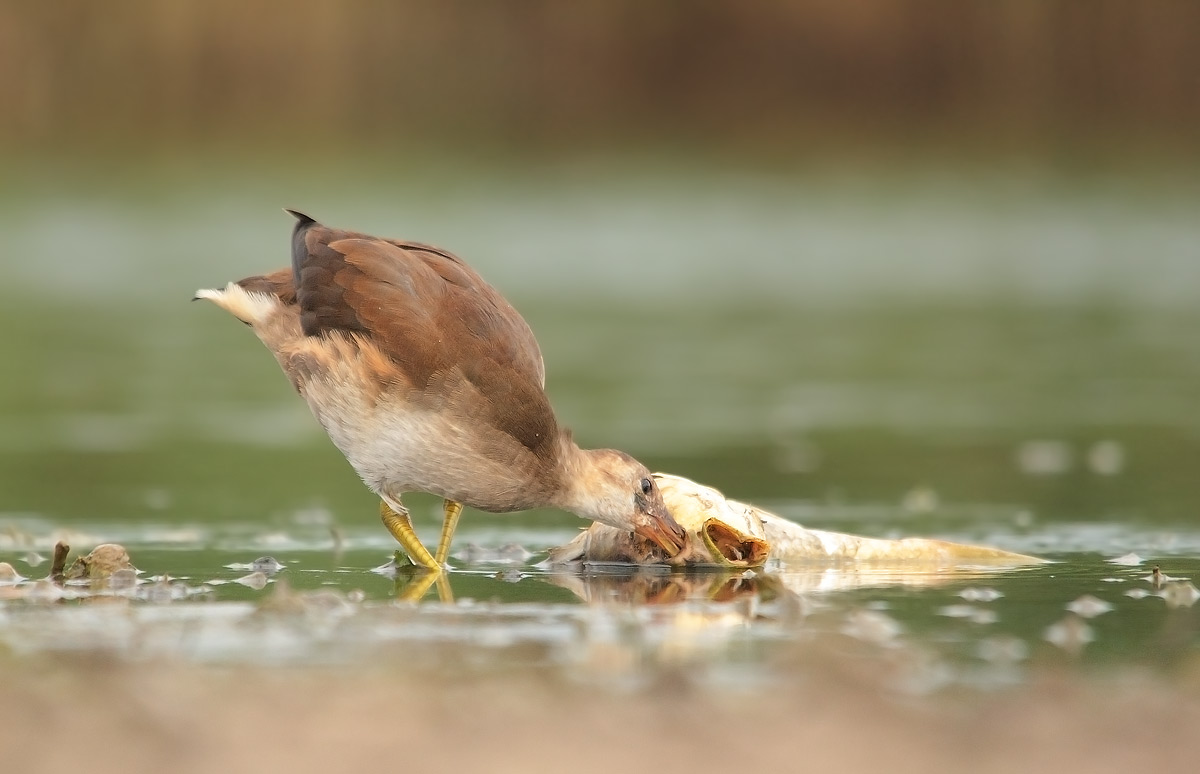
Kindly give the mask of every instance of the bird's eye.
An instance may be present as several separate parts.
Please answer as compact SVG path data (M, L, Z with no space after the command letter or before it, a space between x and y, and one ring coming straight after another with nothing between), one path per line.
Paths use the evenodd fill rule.
M641 490L643 495L650 495L653 489L652 482L647 478L643 478L640 483Z

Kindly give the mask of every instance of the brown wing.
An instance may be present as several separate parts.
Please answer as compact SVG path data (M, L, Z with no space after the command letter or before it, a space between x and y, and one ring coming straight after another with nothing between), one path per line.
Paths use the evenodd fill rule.
M553 456L557 447L557 425L543 390L544 366L533 332L512 306L458 257L425 245L379 239L362 234L327 228L307 219L300 220L293 243L293 263L303 334L316 337L338 332L368 340L396 365L396 388L430 406L454 412L504 432L541 457Z
M286 307L297 303L292 269L281 269L266 275L259 275L246 278L236 283L248 291L275 295Z

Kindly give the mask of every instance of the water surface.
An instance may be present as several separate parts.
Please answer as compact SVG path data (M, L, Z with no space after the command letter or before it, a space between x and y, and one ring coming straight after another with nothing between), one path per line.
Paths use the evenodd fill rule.
M334 166L306 178L278 170L217 168L144 170L114 188L95 170L19 176L4 189L8 281L0 291L0 358L0 559L32 579L58 536L82 550L105 540L124 543L147 582L116 597L0 602L0 643L15 654L102 647L132 658L160 655L210 662L346 662L387 653L547 664L577 675L639 670L676 659L718 681L732 674L786 679L789 647L820 641L912 656L903 683L913 689L1020 682L1030 664L1133 665L1170 670L1200 643L1186 587L1200 570L1200 426L1194 406L1200 379L1197 191L1176 183L897 173L859 180L807 175L570 167L528 174L458 172L443 178L379 167L346 186ZM377 571L393 552L370 497L253 337L214 307L186 302L193 290L285 264L289 224L279 205L303 207L331 223L443 244L465 256L518 305L542 341L552 402L583 444L620 446L656 469L687 476L811 526L883 537L922 535L985 543L1053 559L1049 565L996 574L901 573L886 577L796 567L748 578L614 573L577 577L538 566L547 548L569 540L581 522L553 511L499 517L467 512L455 550L520 545L529 555L513 565L458 559L444 603L432 587L419 608L402 601L413 587ZM264 554L285 566L260 589L234 583ZM437 501L418 495L409 501L423 536L437 536ZM1155 565L1182 585L1169 590L1146 579ZM1130 567L1106 561L1133 551L1146 561Z

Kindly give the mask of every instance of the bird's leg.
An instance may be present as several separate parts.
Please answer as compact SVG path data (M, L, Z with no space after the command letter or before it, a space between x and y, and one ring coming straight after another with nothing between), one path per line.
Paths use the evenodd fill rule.
M427 570L440 572L441 564L434 559L420 541L414 530L407 510L401 506L401 511L397 512L385 501L381 500L380 509L381 519L386 527L417 567Z
M435 559L439 566L444 566L447 560L454 532L463 509L463 504L446 498L444 502L444 521L438 547L436 551Z
M409 567L407 572L398 573L395 578L395 593L398 601L415 603L420 601L428 591L443 574L425 571L417 567Z
M398 601L415 603L421 601L432 587L436 585L439 601L445 604L454 604L454 597L447 572L430 572L421 567L407 566L395 574L394 589Z

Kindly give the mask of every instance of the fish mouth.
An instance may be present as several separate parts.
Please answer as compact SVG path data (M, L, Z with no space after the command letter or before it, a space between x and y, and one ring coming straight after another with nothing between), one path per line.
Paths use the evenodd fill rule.
M700 531L701 538L711 553L714 561L723 566L745 568L762 566L767 560L770 547L769 543L762 539L744 534L716 518L711 518L705 521Z
M653 520L636 528L635 532L638 536L655 544L665 552L668 558L676 556L683 548L687 540L687 534L671 516L664 516Z

